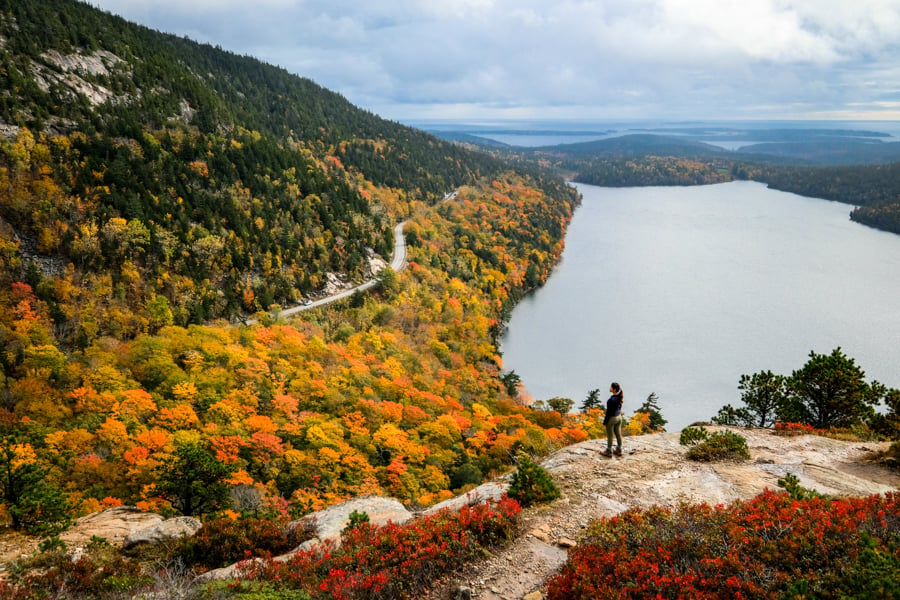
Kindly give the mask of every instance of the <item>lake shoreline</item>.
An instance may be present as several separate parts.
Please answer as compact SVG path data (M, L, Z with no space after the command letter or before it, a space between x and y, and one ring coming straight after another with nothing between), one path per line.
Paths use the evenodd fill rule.
M626 413L635 410L651 392L656 393L670 429L709 419L725 404L740 405L739 375L768 370L787 375L804 364L810 351L826 353L839 346L867 372L867 378L897 388L891 340L900 336L900 310L892 306L900 287L889 274L900 267L900 237L850 223L845 206L768 189L764 184L744 181L695 187L606 188L576 184L584 197L567 232L565 252L545 285L522 299L512 313L500 342L506 368L517 371L529 396L539 401L559 396L572 399L577 409L592 388L605 391L613 379L622 383L626 393Z

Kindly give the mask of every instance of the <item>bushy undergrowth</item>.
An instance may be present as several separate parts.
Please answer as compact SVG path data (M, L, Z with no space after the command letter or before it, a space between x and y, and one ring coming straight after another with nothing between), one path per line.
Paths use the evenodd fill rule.
M787 437L791 437L803 435L822 435L824 430L814 428L812 425L804 423L794 422L776 422L774 428L774 433L777 435Z
M529 506L535 504L549 502L559 497L560 493L551 476L547 471L537 464L526 454L521 454L517 470L513 473L508 495L519 502L523 506Z
M548 600L675 598L707 599L762 598L898 598L898 567L900 563L900 495L891 493L858 499L827 500L819 497L798 500L785 493L766 491L752 500L736 502L728 506L684 505L672 510L660 507L643 510L633 509L593 524L582 544L570 551L566 565L548 583Z
M226 598L230 600L311 600L311 596L304 591L277 589L267 582L251 583L241 583L241 591L236 591L233 582L219 582L207 586L201 595L199 600L221 600Z
M695 427L690 426L683 429L680 434L679 441L680 445L692 445L708 439L709 433L703 425Z
M730 431L714 432L706 439L692 446L685 455L688 459L705 462L727 460L748 460L750 456L745 437Z
M777 484L786 491L789 496L797 500L805 500L813 498L825 498L827 497L814 490L806 488L800 485L799 479L795 474L787 473L784 478L778 479Z
M438 576L457 568L512 538L518 527L521 508L516 501L508 498L463 509L457 513L446 511L402 525L375 526L359 518L355 527L344 530L340 548L327 544L321 549L298 553L283 563L267 556L293 548L296 541L276 520L265 524L262 519L220 520L206 524L194 540L173 546L155 561L127 556L100 539L90 545L84 555L73 561L60 546L35 556L19 573L0 583L0 600L115 600L146 597L218 600L229 598L244 600L375 599L414 598ZM256 558L245 562L240 581L189 590L189 584L196 573L229 561L243 543L239 558Z
M288 590L307 593L311 599L333 599L337 600L415 598L439 576L459 567L509 539L517 529L520 505L510 498L496 502L463 508L459 513L441 512L403 526L394 524L378 527L365 523L344 531L341 546L298 553L284 563L270 560L248 562L239 581L229 588L238 595L258 589L259 582L266 582L271 589L279 593Z
M174 550L175 557L180 558L186 564L203 569L213 569L226 566L247 558L272 556L282 554L291 550L310 537L302 527L290 527L286 521L257 518L248 518L236 520L222 518L207 521L194 536L182 540Z
M95 538L90 542L81 556L74 560L68 554L64 543L46 545L47 550L18 565L19 569L12 572L7 580L0 582L0 600L86 599L123 597L122 591L142 588L151 585L154 580L153 575L143 569L139 563L126 557L102 538Z

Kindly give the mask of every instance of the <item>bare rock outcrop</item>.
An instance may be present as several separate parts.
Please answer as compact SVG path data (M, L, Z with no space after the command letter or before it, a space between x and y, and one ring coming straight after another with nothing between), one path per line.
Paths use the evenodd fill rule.
M156 543L175 538L194 535L201 528L201 521L192 517L176 517L168 519L156 513L142 511L134 506L119 506L94 513L78 519L73 526L60 535L60 539L70 546L77 549L86 546L94 538L100 538L115 546L129 547L144 543Z
M413 518L413 514L404 507L397 499L374 496L362 496L332 506L312 514L301 521L293 522L292 526L303 526L303 521L310 522L315 533L315 539L304 543L311 545L310 542L335 541L339 544L341 533L350 521L350 515L354 512L368 514L369 522L375 525L382 526L390 522L398 524L403 524Z
M174 539L193 536L202 526L201 520L193 517L181 516L167 519L156 525L132 533L125 537L123 546L127 548L146 543L153 544Z
M443 510L448 510L457 512L465 506L472 506L486 502L490 500L498 501L509 488L509 484L502 481L487 482L462 495L447 500L430 507L424 511L423 515L430 515Z
M102 538L114 545L122 545L127 537L139 531L157 526L166 520L163 516L155 513L142 511L134 506L119 506L94 513L78 519L72 527L60 535L60 539L70 546L78 546L88 544L93 537Z

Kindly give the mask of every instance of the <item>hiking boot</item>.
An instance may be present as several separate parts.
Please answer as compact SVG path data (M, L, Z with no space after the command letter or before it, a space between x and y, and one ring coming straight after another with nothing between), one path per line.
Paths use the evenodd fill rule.
M615 455L618 456L622 457L622 452L621 448L616 448L614 452Z
M611 457L612 455L612 453L610 449L608 448L605 450L600 452L600 454L607 457Z

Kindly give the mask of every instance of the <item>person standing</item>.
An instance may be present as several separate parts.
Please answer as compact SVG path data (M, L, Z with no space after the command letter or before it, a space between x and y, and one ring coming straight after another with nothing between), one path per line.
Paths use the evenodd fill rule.
M623 392L619 383L613 382L610 387L610 391L611 395L607 401L606 412L604 418L604 424L606 429L608 445L606 450L601 453L605 456L612 456L613 452L612 447L614 435L617 443L614 453L617 457L622 455L622 440L621 433L623 416L622 418Z

